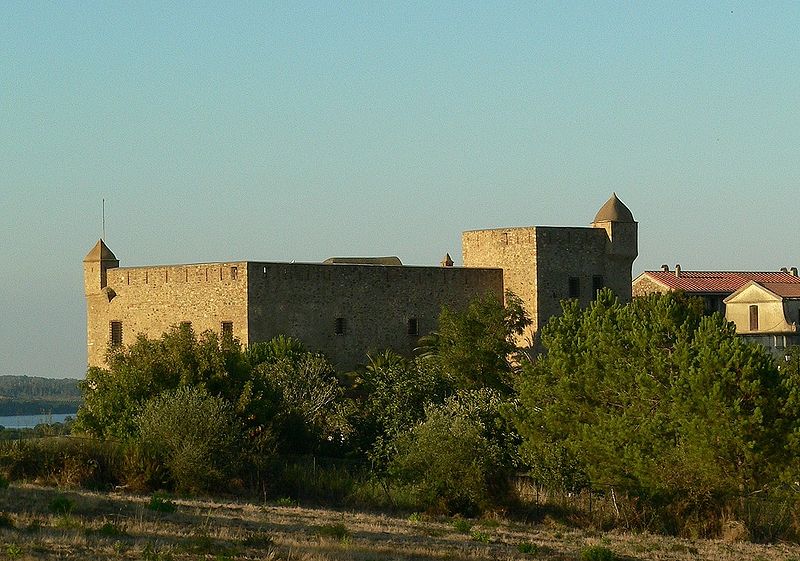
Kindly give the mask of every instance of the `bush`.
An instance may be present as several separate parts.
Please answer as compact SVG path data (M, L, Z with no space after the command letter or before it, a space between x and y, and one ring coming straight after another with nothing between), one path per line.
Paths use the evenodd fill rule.
M74 509L74 502L66 496L62 495L58 495L52 499L48 506L50 511L56 514L60 514L65 515L71 513Z
M204 389L184 386L175 390L166 392L147 402L138 419L141 443L161 455L178 491L197 492L219 487L237 466L238 446L241 436L240 427L234 416L231 406L221 398L209 395Z
M512 449L514 440L501 430L502 424L499 413L501 403L496 392L485 390L460 391L442 405L427 408L427 419L397 439L398 452L392 460L390 471L398 480L415 484L419 501L427 508L436 511L474 516L506 497L507 470L513 463Z
M167 497L157 494L152 496L148 505L148 509L156 512L169 513L175 512L177 507L174 502Z
M119 483L121 459L119 447L115 443L103 442L91 439L64 437L0 442L0 472L10 480L33 480L43 483L63 487L108 488Z
M582 549L580 555L581 561L615 561L617 558L611 550L602 546L589 546Z

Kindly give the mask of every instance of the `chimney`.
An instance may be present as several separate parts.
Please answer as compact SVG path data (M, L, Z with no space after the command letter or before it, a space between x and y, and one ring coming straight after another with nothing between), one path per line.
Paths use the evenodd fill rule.
M789 272L787 268L788 267L781 267L780 272L784 273L788 273Z
M676 264L675 269L675 274L676 278L680 278L681 274L681 266L678 264Z
M796 267L791 267L790 270L790 274L793 276L797 277L798 275L798 268Z
M663 264L661 267L662 272L669 272L669 266L667 264Z

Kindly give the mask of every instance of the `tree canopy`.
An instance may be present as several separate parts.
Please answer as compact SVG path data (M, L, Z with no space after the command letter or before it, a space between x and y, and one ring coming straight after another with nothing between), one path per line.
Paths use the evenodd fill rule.
M743 341L721 315L703 316L699 305L677 294L650 295L623 306L607 289L587 308L581 309L574 300L563 303L563 315L551 319L541 333L546 352L534 362L526 364L518 382L519 406L515 412L516 424L524 439L523 456L539 476L556 480L568 470L571 476L561 481L568 486L587 482L599 488L611 484L655 495L681 493L692 498L759 490L775 481L777 468L787 465L787 438L798 430L798 416L786 417L787 408L796 398L796 377L781 375L766 348Z

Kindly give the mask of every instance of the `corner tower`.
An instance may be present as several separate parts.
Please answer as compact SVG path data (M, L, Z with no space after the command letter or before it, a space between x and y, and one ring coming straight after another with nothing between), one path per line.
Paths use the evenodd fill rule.
M101 238L83 259L84 279L84 286L87 310L87 365L96 366L102 365L107 347L108 333L108 323L105 323L108 307L114 296L114 292L108 285L107 270L119 267L119 261Z
M606 257L606 284L623 301L631 300L632 265L638 254L638 225L628 207L613 193L611 197L598 211L591 225L592 227L605 230L607 237L605 253Z
M107 246L101 238L87 254L83 260L85 296L99 294L107 285L107 270L119 267L119 261Z

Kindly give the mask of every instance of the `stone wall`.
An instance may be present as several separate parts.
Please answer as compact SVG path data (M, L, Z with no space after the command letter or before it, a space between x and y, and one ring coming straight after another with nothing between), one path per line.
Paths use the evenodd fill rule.
M197 333L210 330L220 333L222 322L233 322L233 336L247 342L247 264L243 262L203 264L153 267L115 268L107 270L107 289L95 289L91 279L87 279L87 341L88 363L91 367L105 365L105 356L110 340L110 326L112 321L122 322L123 345L129 345L140 333L152 338L159 337L172 326L184 322L191 322L192 329Z
M249 292L248 303L249 315L248 328L250 342L267 340L279 334L291 335L301 340L309 349L325 353L339 369L346 370L366 362L368 352L390 349L405 355L411 355L420 335L434 331L442 305L461 310L472 299L490 292L501 296L503 292L503 272L496 269L472 269L449 267L425 267L328 264L267 263L249 262L248 266ZM409 333L409 320L415 320L417 333Z
M654 281L645 274L643 274L634 281L632 285L632 294L634 297L643 296L653 293L665 293L670 291L669 288L659 283Z
M602 285L613 289L620 283L614 276L617 272L607 266L606 246L607 238L605 230L593 228L536 227L537 246L538 328L542 327L550 317L561 314L561 301L570 297L570 278L577 279L578 299L582 307L588 306L595 296L594 277L601 277ZM626 282L630 287L630 272Z
M610 288L624 300L630 300L631 269L633 258L627 255L631 250L627 246L622 255L612 251L620 246L612 246L605 228L567 227L522 227L515 228L467 231L462 234L463 261L466 267L496 267L504 269L504 287L520 297L532 321L531 327L521 338L521 343L529 343L549 318L561 312L560 301L570 297L570 278L578 290L578 298L582 306L588 305L594 297L598 281ZM619 233L620 241L635 248L635 229L632 241L628 239L630 232Z
M467 231L462 233L462 254L464 267L491 267L502 268L504 289L512 292L522 300L524 306L532 321L532 326L523 335L520 342L524 344L531 340L538 324L537 289L537 244L535 227L510 228Z
M245 344L267 340L282 334L297 337L311 350L324 352L340 369L350 369L367 361L366 352L390 349L410 356L419 337L435 329L437 319L443 305L456 309L464 308L470 300L487 292L503 295L502 271L495 269L470 269L447 267L424 267L237 262L156 267L114 268L107 270L107 287L101 289L96 264L86 265L87 331L88 365L103 366L110 339L111 322L122 322L123 345L131 344L139 333L156 339L174 325L189 321L196 334L208 330L220 333L222 322L231 322L234 336ZM342 332L337 335L337 317Z

